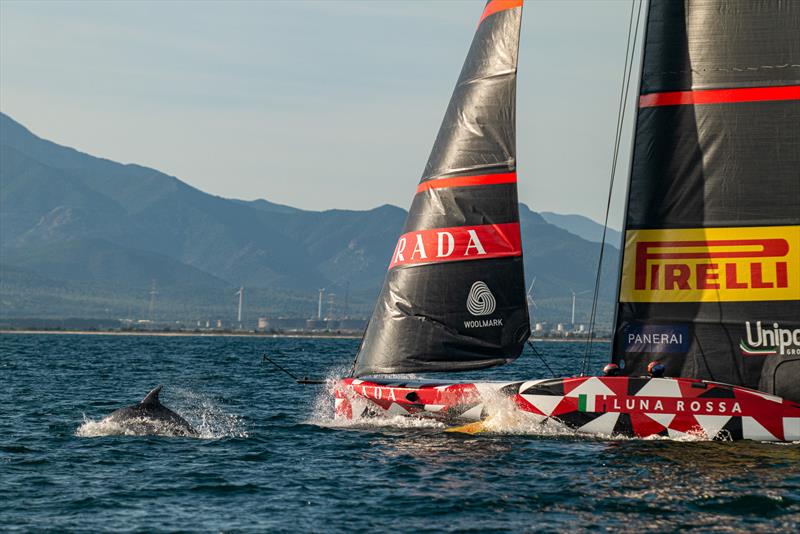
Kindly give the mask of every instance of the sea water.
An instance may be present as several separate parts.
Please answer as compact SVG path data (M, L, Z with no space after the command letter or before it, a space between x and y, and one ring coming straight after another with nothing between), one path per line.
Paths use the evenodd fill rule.
M593 529L644 532L693 528L703 531L796 532L800 517L800 444L649 440L596 439L500 424L492 433L473 436L447 433L439 422L416 422L404 418L344 425L332 421L333 403L325 386L299 386L260 359L264 353L297 374L330 379L348 368L358 344L357 340L244 337L197 337L0 334L0 531L251 532L423 531L556 531ZM137 402L157 384L164 384L161 401L192 423L201 432L197 438L128 435L102 419L114 409ZM513 365L459 376L485 380L515 380L548 377L545 365L528 351ZM557 374L575 374L585 350L582 343L538 343L537 347ZM598 344L590 359L593 372L604 364L609 346Z

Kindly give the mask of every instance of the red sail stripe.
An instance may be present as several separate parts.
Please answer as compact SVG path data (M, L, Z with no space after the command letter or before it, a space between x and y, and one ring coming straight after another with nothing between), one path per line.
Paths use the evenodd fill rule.
M482 23L484 19L495 13L509 9L523 6L523 0L491 0L486 6L479 21L479 25Z
M519 223L438 228L405 233L399 238L393 254L389 269L402 265L412 265L518 256L522 254Z
M485 185L490 185L512 183L517 183L517 178L516 172L507 173L483 175L463 176L430 180L420 183L416 192L419 193L431 189Z
M791 86L781 86L733 89L723 89L688 91L654 93L639 96L639 108L664 106L714 104L765 101L800 100L800 84Z

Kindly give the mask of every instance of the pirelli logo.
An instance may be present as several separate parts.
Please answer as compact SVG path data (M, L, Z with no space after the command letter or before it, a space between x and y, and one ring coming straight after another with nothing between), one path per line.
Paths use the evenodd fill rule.
M800 226L771 227L637 230L627 231L622 273L620 300L624 302L692 302L800 300Z

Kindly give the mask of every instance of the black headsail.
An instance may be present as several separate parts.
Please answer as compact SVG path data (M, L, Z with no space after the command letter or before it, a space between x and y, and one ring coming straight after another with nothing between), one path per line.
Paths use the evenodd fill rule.
M800 1L701 0L651 0L649 8L634 152L627 210L624 254L613 357L631 375L645 374L649 361L664 361L668 375L704 378L755 388L800 401Z
M518 357L530 332L524 282L516 182L515 127L516 74L522 0L489 0L485 8L415 196L403 232L398 240L380 296L368 327L353 374L449 371L475 369L507 363Z

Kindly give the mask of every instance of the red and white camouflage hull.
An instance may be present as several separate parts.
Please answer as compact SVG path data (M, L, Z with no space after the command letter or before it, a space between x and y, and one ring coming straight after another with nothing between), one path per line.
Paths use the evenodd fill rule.
M434 418L448 423L462 424L481 420L494 415L499 401L506 401L501 409L514 411L532 421L563 426L576 432L610 437L621 436L645 438L653 436L676 438L691 436L708 439L727 440L800 441L800 404L754 390L725 384L684 378L611 377L573 377L516 382L446 383L347 378L338 382L335 388L335 416L347 419L367 416L392 415Z

